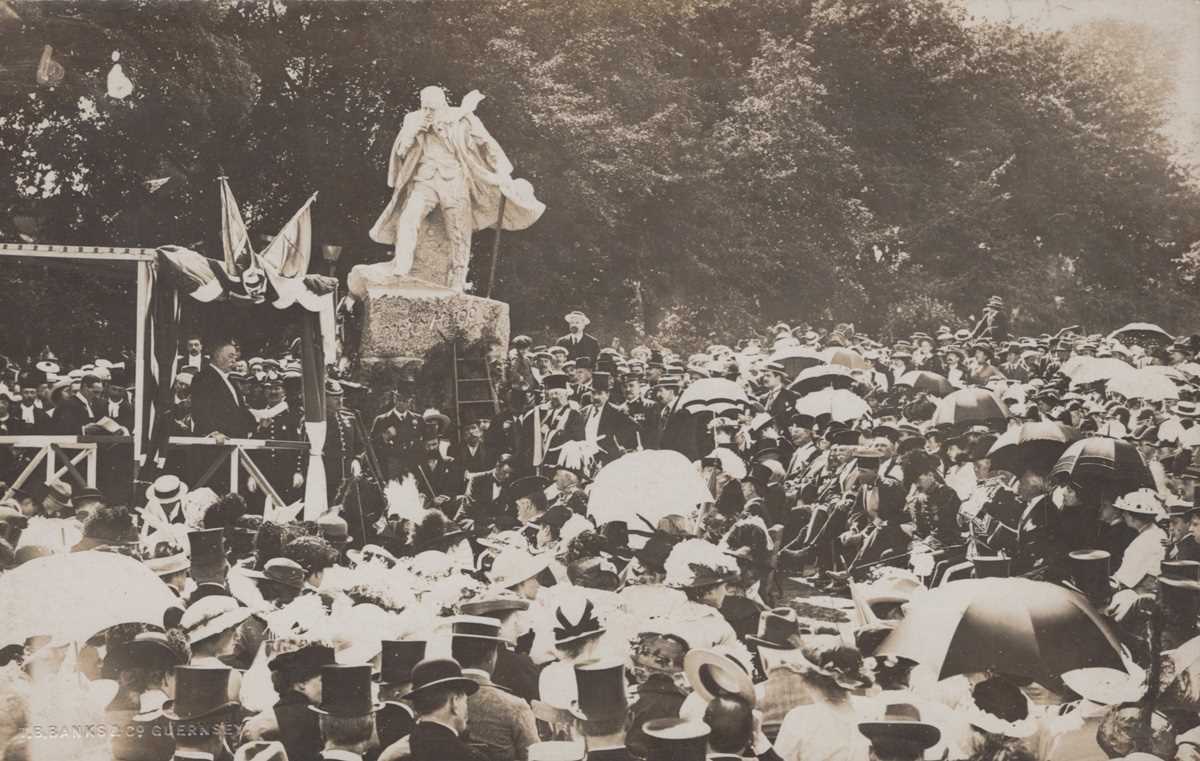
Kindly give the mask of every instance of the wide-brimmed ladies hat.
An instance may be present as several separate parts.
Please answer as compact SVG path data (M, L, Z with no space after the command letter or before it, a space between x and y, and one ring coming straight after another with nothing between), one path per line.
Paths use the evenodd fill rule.
M1157 520L1165 518L1166 514L1161 497L1153 490L1146 488L1142 488L1119 497L1113 504L1116 509L1133 514L1151 517Z
M750 674L729 656L712 650L694 649L686 654L684 661L684 671L689 683L705 703L723 695L737 695L753 706L757 699L754 684Z
M222 595L209 595L192 604L184 611L179 624L188 638L189 643L193 644L226 631L240 624L252 615L252 609L240 605L233 597Z

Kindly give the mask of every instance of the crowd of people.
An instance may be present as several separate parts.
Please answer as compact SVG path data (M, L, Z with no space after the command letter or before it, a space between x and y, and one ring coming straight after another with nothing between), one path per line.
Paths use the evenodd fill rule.
M367 389L343 377L327 380L325 463L331 508L313 521L268 509L254 481L231 484L169 449L153 481L123 494L62 478L5 489L0 511L0 692L3 759L227 759L483 761L759 759L765 761L968 759L1200 759L1200 656L1200 511L1193 502L1200 443L1200 336L1173 337L1151 324L1091 335L1074 326L1039 336L1011 336L1004 303L994 296L978 322L880 342L847 326L776 325L761 334L685 356L661 346L603 347L581 312L567 314L568 333L545 346L519 335L495 368L496 413L467 419L438 410L412 377L397 377L382 409L364 409ZM300 362L291 356L243 359L236 341L193 339L179 357L168 418L171 435L303 440ZM8 367L0 400L0 433L110 434L133 426L123 366L100 360L68 370L46 354ZM4 598L14 587L68 572L78 553L124 555L130 584L162 585L167 603L150 593L133 621L127 604L88 613L96 629L72 636ZM1029 622L987 622L987 597L971 609L972 626L993 626L986 637L955 636L954 610L919 635L921 651L906 649L923 608L941 592L1011 582ZM305 457L284 448L255 453L260 469L286 503L302 505ZM1045 635L1039 622L1072 616L1082 628L1054 644L1056 658L1027 659L1026 641ZM124 591L112 578L71 578L99 599ZM20 451L1 449L0 474L11 481L25 466Z

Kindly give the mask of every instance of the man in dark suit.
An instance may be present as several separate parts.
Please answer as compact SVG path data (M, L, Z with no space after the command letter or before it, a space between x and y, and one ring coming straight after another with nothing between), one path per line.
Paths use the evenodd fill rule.
M412 678L413 689L404 697L410 700L417 717L416 723L408 739L412 761L486 761L486 757L466 744L460 737L467 728L468 697L478 691L479 685L473 680L464 676L457 662L451 659L426 659L413 667Z
M370 436L385 479L400 478L407 470L408 464L406 460L409 452L422 441L422 417L411 410L414 402L411 386L406 382L400 382L393 391L393 407L375 418L372 424Z
M543 381L549 401L528 413L541 427L533 432L534 437L540 437L542 462L549 463L557 463L563 445L570 441L582 441L584 437L584 423L582 415L569 401L570 393L567 376L563 374L555 374L546 377ZM542 464L536 461L534 465Z
M593 336L584 332L590 321L582 312L572 311L563 318L568 324L569 330L568 334L561 337L556 341L556 345L565 348L568 352L570 360L576 360L581 357L586 357L594 362L599 353L600 348L598 340Z
M81 436L84 427L98 420L97 410L103 391L103 382L94 375L85 375L80 382L80 389L75 395L64 400L54 411L51 428L54 434Z
M685 410L680 410L679 397L681 382L677 376L664 376L655 388L659 401L653 416L653 423L655 446L660 449L670 449L680 452L692 460L698 459L701 455L697 440L697 419Z
M427 433L419 448L413 448L410 454L411 460L406 471L413 473L419 490L440 507L447 499L463 494L465 490L464 472L459 464L452 459L443 457L440 451L440 437L435 433Z
M511 481L514 471L514 456L506 453L500 456L492 469L471 479L467 488L467 511L471 518L478 523L493 523L499 514L502 506L497 503L505 485Z
M632 419L622 410L610 403L611 385L611 376L607 373L598 372L594 374L592 404L583 411L585 436L587 440L596 444L600 450L595 459L602 465L613 461L626 451L635 449L638 443L637 428Z
M133 430L134 416L133 406L128 395L124 378L114 375L113 379L109 382L105 402L97 411L101 417L109 417L128 430Z
M775 362L766 364L766 371L763 377L767 390L761 399L765 411L772 416L778 431L786 431L789 422L795 410L794 405L799 396L794 392L786 387L789 376L782 364Z
M13 406L12 413L19 423L21 434L34 435L46 433L50 426L50 418L42 408L38 406L38 385L36 379L28 378L22 380L20 398Z
M465 424L462 430L462 436L461 443L451 446L449 453L466 471L470 475L482 473L491 469L496 459L496 453L483 439L483 430L481 424L477 421L472 421Z
M239 346L233 340L222 340L213 346L211 361L196 375L192 385L191 395L192 401L191 407L195 434L199 436L219 435L229 438L246 438L255 427L255 422L241 395L229 376L240 355Z

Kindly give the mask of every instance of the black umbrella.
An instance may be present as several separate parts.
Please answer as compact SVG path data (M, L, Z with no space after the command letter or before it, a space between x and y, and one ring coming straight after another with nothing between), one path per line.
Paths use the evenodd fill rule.
M1152 475L1136 447L1125 441L1107 437L1091 437L1074 442L1064 451L1052 470L1052 475L1066 474L1073 482L1083 485L1095 485L1103 487L1111 496L1118 496L1143 487L1155 489L1155 483Z
M1075 428L1054 422L1028 422L1014 428L1009 429L996 440L988 455L993 467L1018 475L1028 468L1040 473L1048 473L1056 464L1069 445L1079 439L1080 435Z

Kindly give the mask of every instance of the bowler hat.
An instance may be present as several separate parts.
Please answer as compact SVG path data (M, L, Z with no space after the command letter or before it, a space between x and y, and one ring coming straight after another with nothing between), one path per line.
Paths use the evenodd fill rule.
M231 669L224 666L184 665L175 668L175 699L164 705L163 716L172 721L189 721L209 717L219 712L237 706L236 702L228 700L229 681Z
M371 715L379 708L379 704L373 701L372 692L371 665L354 665L328 664L321 668L321 703L316 706L310 706L311 710L323 715L347 718Z
M421 661L413 667L411 677L412 689L402 697L408 699L434 688L447 688L461 691L469 695L475 693L480 685L474 680L464 676L458 663L452 659L435 658Z
M800 624L795 610L788 607L782 607L763 611L760 615L758 632L745 638L746 642L773 649L795 649L801 647L800 630Z
M422 640L383 640L382 644L379 679L382 683L394 685L409 683L412 679L412 673L415 665L425 658L426 642Z
M326 645L318 643L312 643L295 650L280 653L271 658L267 665L270 671L284 673L294 680L304 680L321 673L323 668L336 662L334 649Z

